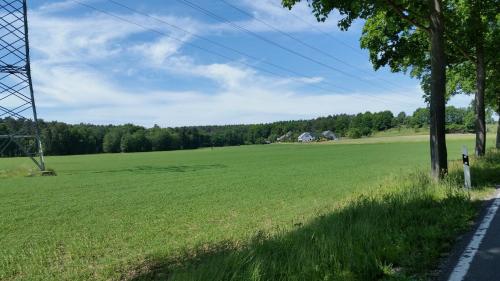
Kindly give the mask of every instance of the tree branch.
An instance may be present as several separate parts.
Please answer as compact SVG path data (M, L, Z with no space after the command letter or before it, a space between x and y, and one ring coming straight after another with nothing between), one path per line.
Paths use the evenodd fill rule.
M420 23L415 19L405 14L405 10L399 6L391 0L385 0L385 1L391 8L394 11L404 20L416 26L417 27L422 29L429 33L430 32L430 28Z
M477 58L472 55L468 53L452 38L449 37L451 36L446 36L446 33L445 35L452 44L464 57L470 61L475 65L477 65Z

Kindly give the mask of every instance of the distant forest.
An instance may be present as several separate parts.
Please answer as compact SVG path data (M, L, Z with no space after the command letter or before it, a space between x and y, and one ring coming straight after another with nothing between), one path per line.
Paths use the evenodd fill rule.
M375 132L400 127L420 128L429 126L429 108L419 108L410 116L402 112L395 116L389 111L360 113L356 115L340 114L308 120L284 121L265 124L181 127L171 128L162 128L156 125L151 128L147 128L130 124L122 125L100 125L84 124L72 125L60 122L39 122L45 155L63 155L109 153L161 151L242 145L271 143L288 132L292 133L291 141L296 141L298 135L304 132L318 133L329 130L341 137L358 138L371 135ZM456 108L451 106L446 109L447 117L447 131L460 133L474 132L475 122L474 112L472 108ZM18 120L12 119L0 119L0 135L9 133L9 128L21 128L27 125ZM3 156L13 156L22 155L21 150L12 144L4 151ZM487 118L488 122L494 122L490 111Z

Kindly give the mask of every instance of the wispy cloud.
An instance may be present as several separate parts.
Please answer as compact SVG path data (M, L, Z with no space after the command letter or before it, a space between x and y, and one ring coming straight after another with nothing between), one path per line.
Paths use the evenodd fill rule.
M157 67L164 65L166 60L171 57L179 54L179 50L183 47L184 43L190 40L191 36L185 34L180 37L180 35L174 35L174 37L164 37L160 38L153 42L142 43L138 45L134 46L130 48L133 52L137 52L145 58L147 59L147 63Z
M120 23L115 20L96 15L95 16L83 17L77 19L71 18L55 17L39 14L35 12L31 17L31 45L37 55L36 59L42 59L51 63L67 63L90 62L94 60L101 60L106 59L121 52L123 48L119 43L123 39L135 33L143 32L140 28Z
M214 80L220 85L219 89L212 93L188 91L146 90L139 92L132 92L120 86L109 77L103 77L101 73L91 70L55 68L45 72L48 77L41 77L38 89L42 109L41 114L47 119L65 120L69 122L116 123L132 122L148 126L155 124L166 126L199 125L204 124L228 124L266 122L288 119L308 118L340 112L353 113L359 112L361 103L365 103L364 110L376 111L390 109L396 111L402 110L411 111L413 106L402 107L401 104L408 104L408 97L395 93L383 94L372 100L362 92L349 95L334 94L326 95L303 94L297 91L289 84L278 87L279 81L258 74L250 70L219 64L196 66L198 74ZM416 88L411 103L420 104L419 92ZM68 112L61 116L58 108L67 108ZM60 81L55 84L49 81Z
M78 5L76 2L69 0L65 1L58 1L44 4L37 9L38 12L45 13L49 13L58 12L70 9Z
M326 22L319 23L311 12L311 8L307 6L307 1L303 1L296 4L291 11L281 6L281 1L271 0L243 0L237 4L232 1L227 2L235 6L252 15L250 19L246 14L235 11L235 13L239 13L244 19L235 23L254 32L276 32L276 29L286 32L305 32L312 33L320 31L335 32L340 32L336 24L338 16L334 12L330 17L332 19ZM211 28L217 31L224 30L234 32L241 32L227 23L213 24Z
M314 90L306 89L309 84L322 84L324 77L275 77L249 67L242 58L221 62L207 62L185 50L185 44L194 42L197 38L178 30L173 30L160 22L135 14L120 14L120 16L143 26L160 30L162 34L147 31L136 25L128 24L95 12L87 12L74 17L69 17L56 13L47 13L48 8L63 10L73 8L72 1L63 1L43 6L31 13L32 30L33 70L40 116L45 119L71 122L116 123L132 122L148 126L159 124L166 126L266 122L285 119L308 118L340 112L355 113L361 110L360 103L364 104L362 110L378 110L411 111L414 107L422 104L419 91L416 87L410 97L394 92L354 92L350 95L341 94L333 89L329 94L317 94ZM245 0L243 4L250 8L254 15L290 32L307 31L309 27L287 16L288 11L262 0L255 1ZM154 85L140 82L139 75L152 74L159 76L187 77L210 82L214 86L204 90L178 91L168 85ZM203 32L226 31L219 25L208 25L190 18L171 15L155 15L166 21L175 23L195 34L200 34L203 25ZM241 23L257 32L268 32L265 28L252 19ZM294 12L315 22L306 7L299 6ZM127 86L133 83L140 84L139 90L132 90ZM130 81L123 81L123 75L128 75Z

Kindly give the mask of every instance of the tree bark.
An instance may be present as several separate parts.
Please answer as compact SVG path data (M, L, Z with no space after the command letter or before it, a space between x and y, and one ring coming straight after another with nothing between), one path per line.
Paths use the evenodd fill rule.
M431 170L434 178L439 179L443 177L448 171L445 126L445 103L446 81L446 62L444 36L444 21L442 13L442 0L429 0L430 8L430 20L431 62L431 86L430 109L430 140L431 162Z
M477 156L484 156L486 148L486 136L485 103L485 79L486 74L485 71L484 56L483 47L479 39L476 47L477 53L476 81L476 85L477 89L476 94L476 135L476 146L475 150Z
M476 65L476 93L475 97L476 105L475 111L476 127L476 142L475 151L477 156L484 156L486 148L486 135L485 104L486 67L484 55L484 33L481 15L481 0L477 0L474 2L472 14L473 20L472 26L475 33Z

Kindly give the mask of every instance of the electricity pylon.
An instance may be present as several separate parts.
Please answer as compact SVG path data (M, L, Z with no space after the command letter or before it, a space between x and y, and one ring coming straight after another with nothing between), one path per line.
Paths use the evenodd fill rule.
M0 155L16 156L25 155L31 158L41 171L45 171L45 165L35 103L31 74L28 33L27 5L26 0L0 0Z

